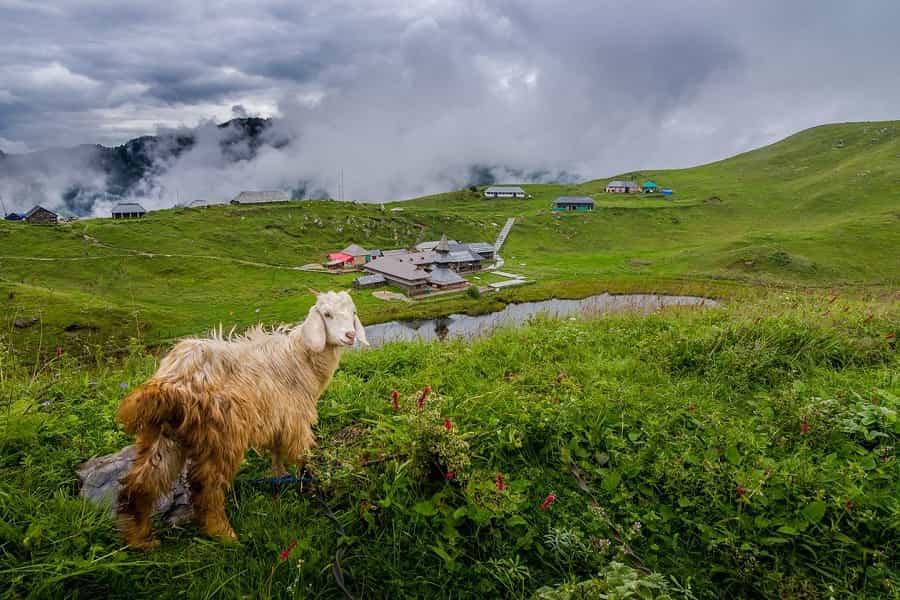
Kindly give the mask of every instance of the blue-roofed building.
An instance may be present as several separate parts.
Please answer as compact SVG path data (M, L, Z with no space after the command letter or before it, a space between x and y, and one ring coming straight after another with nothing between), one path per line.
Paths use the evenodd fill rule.
M564 197L559 197L553 202L552 210L557 212L564 211L592 211L595 205L594 200L588 197L562 196Z

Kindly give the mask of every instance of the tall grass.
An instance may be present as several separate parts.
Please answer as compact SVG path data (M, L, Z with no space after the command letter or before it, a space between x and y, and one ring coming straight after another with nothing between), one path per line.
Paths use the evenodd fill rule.
M152 372L157 360L135 344L126 360L58 358L36 371L28 359L0 350L0 397L4 403L0 439L0 597L337 598L332 566L337 549L345 548L341 566L348 588L359 598L443 597L576 598L638 590L646 597L892 598L900 592L900 498L898 461L900 375L897 342L889 335L900 328L897 306L779 295L744 306L662 310L648 316L628 314L575 322L543 320L472 342L393 344L378 350L348 354L320 405L319 446L311 462L317 486L346 532L340 537L309 489L288 488L277 493L254 482L266 474L266 461L251 452L228 498L228 510L242 541L226 547L199 537L195 528L161 530L162 548L147 556L126 551L105 514L78 499L74 471L83 460L117 450L128 442L111 418L121 395ZM416 402L426 384L434 389L420 411ZM390 404L393 389L399 390L398 412Z

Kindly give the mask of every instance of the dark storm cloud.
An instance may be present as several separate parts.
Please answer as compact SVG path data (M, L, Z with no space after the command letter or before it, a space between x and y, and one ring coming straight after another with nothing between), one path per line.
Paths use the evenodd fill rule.
M900 16L900 4L890 0L851 3L832 1L649 0L641 2L520 0L337 1L235 0L213 3L0 0L0 148L13 151L82 143L116 144L157 129L230 118L237 104L246 115L276 116L274 136L292 143L235 165L220 156L217 128L204 126L195 147L142 187L161 205L171 204L174 189L182 196L222 200L245 188L292 187L300 180L336 192L337 171L344 169L347 197L377 200L431 192L462 184L476 166L501 178L517 176L503 169L579 173L592 178L645 167L674 167L720 158L824 121L896 118L900 83L892 74L900 43L891 29Z

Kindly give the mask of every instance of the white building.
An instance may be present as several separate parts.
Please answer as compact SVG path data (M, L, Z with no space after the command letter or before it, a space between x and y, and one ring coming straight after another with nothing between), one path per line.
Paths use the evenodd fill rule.
M509 186L490 186L484 192L484 196L490 198L526 198L527 196L526 192L521 187Z

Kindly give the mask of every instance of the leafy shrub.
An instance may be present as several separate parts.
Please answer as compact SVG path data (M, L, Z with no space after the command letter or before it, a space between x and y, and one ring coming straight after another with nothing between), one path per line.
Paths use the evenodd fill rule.
M673 600L677 598L694 598L688 590L673 591L665 577L658 573L644 575L635 569L619 562L613 561L600 573L595 578L575 583L568 583L554 587L545 586L537 590L531 600L586 600L590 599L611 600Z

